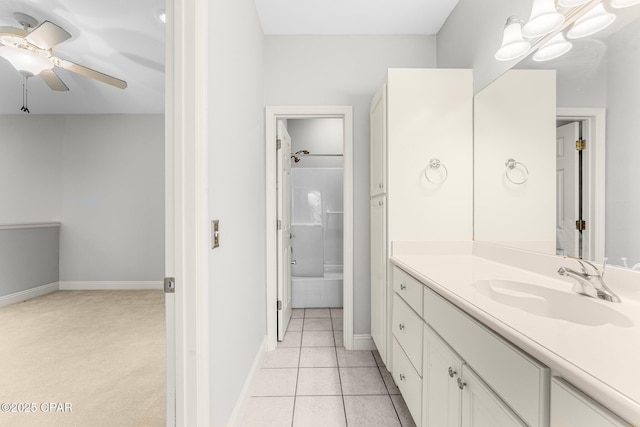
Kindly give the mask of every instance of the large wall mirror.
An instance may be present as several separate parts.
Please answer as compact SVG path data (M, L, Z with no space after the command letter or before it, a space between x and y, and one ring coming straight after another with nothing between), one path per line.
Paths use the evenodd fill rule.
M589 37L572 40L573 49L559 58L544 62L534 61L530 55L475 96L474 149L475 184L474 227L475 239L554 254L579 257L600 263L607 257L607 263L640 270L640 5L622 9L611 9L607 0L603 5L618 17L610 27Z

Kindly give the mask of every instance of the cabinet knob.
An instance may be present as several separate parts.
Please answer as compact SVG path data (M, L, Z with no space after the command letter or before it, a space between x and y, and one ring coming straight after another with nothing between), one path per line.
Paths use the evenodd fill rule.
M383 206L384 202L383 201L379 201L379 206Z
M404 291L406 288L406 287L402 282L400 285L400 289Z
M399 323L399 328L400 330L404 330L405 329L405 325L401 323L400 325Z
M403 381L404 381L406 377L405 376L405 375L401 373L399 376L400 380Z
M466 383L462 381L460 377L457 378L457 383L460 390L464 390L462 389L467 385Z
M384 186L382 183L379 183L378 186L381 190Z
M451 367L448 368L448 373L451 378L453 378L456 374L457 372Z

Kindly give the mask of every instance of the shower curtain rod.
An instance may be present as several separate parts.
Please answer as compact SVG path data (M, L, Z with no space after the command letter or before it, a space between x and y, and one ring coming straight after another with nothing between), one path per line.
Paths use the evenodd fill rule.
M342 154L304 154L305 157L318 156L320 157L325 156L332 156L341 157L344 155Z

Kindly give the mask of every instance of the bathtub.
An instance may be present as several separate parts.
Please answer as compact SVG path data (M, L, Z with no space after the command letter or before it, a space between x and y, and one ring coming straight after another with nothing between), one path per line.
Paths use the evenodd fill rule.
M327 308L325 307L338 308L343 307L343 275L342 266L330 265L325 265L323 276L311 277L292 277L292 304L293 308Z

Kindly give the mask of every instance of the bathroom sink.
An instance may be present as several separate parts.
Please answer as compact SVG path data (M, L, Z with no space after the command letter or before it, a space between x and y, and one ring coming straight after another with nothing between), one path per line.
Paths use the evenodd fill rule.
M472 284L475 293L488 298L498 303L524 311L537 316L561 320L587 326L597 326L609 324L620 327L628 328L633 326L633 322L625 315L608 306L609 303L583 296L529 283L507 280L491 279L493 280L479 280Z

